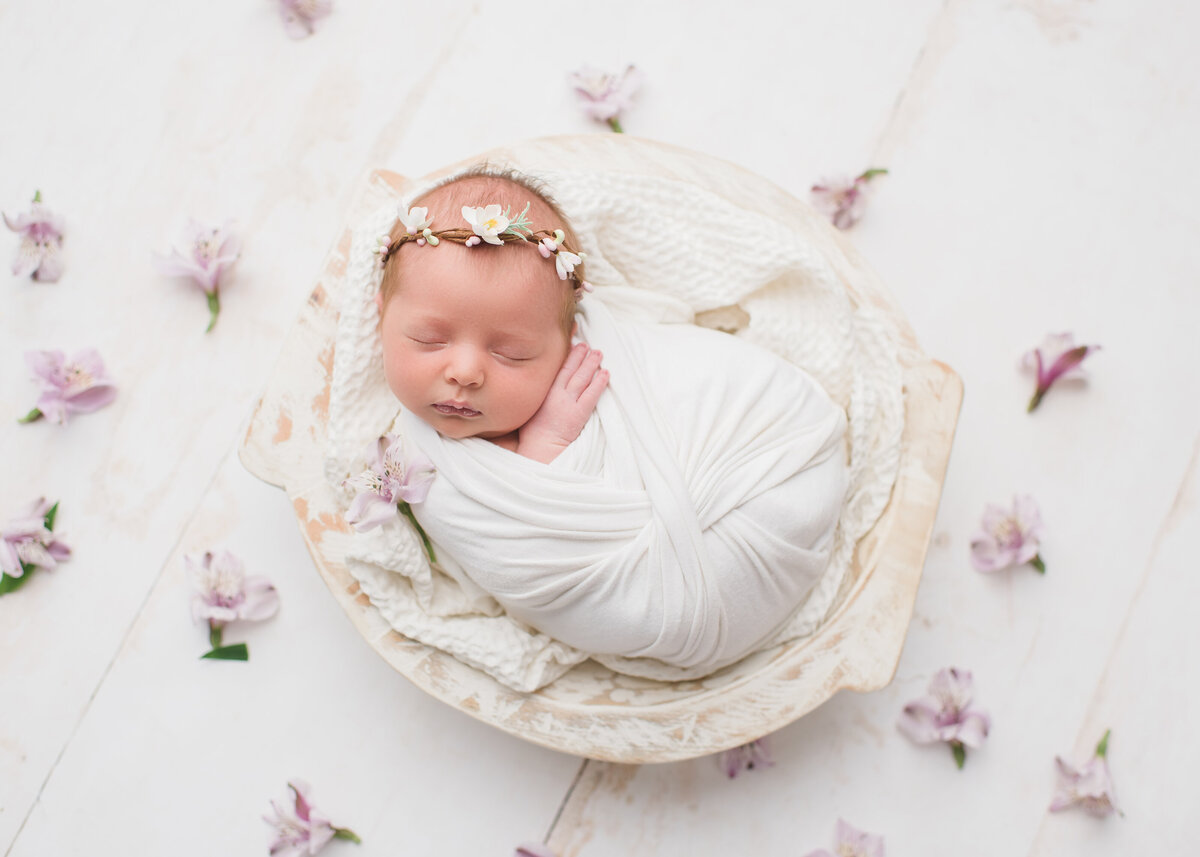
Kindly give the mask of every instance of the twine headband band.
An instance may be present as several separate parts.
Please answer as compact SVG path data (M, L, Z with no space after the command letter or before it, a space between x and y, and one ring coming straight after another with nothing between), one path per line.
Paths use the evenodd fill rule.
M544 258L554 258L559 280L573 280L577 296L593 288L575 272L576 267L582 264L586 254L572 250L566 243L563 230L532 230L527 217L528 204L516 217L507 205L503 210L497 203L479 207L462 206L462 217L471 228L454 228L434 231L431 227L433 220L425 207L414 207L400 211L398 218L405 228L405 233L394 240L387 234L379 236L376 250L383 265L405 243L414 243L420 246L436 246L443 240L471 247L484 243L499 245L510 243L533 243Z

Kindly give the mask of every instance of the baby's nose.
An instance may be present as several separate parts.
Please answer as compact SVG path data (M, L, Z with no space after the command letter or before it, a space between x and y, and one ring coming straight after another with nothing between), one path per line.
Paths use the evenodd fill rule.
M476 349L466 348L456 348L451 350L446 367L445 377L447 381L463 387L476 386L483 382L484 374L484 365L482 357Z

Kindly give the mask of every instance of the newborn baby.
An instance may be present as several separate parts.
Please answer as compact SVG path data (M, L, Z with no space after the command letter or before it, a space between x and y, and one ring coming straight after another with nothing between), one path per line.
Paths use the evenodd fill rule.
M591 655L650 659L701 674L731 663L766 643L819 581L827 564L847 482L844 414L806 373L775 355L732 336L687 324L653 324L619 319L605 304L605 288L587 297L578 242L561 212L535 184L516 174L468 173L430 191L405 213L382 247L385 264L379 304L385 376L402 407L396 426L408 445L431 460L437 471L427 497L412 510L436 546L439 565L466 588L488 593L515 619Z

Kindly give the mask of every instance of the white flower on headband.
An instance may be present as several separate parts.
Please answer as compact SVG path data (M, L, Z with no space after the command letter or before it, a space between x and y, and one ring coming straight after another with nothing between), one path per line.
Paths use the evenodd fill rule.
M566 280L569 274L573 273L575 266L582 262L582 257L563 248L559 248L555 257L555 262L558 275L560 280Z
M496 245L505 243L497 236L509 229L510 219L502 213L500 205L492 204L485 207L477 207L463 206L462 211L462 216L472 228L475 234L488 243Z
M406 213L402 212L399 216L399 220L404 226L408 235L416 235L431 226L433 218L427 218L428 212L428 208L424 207L411 207Z

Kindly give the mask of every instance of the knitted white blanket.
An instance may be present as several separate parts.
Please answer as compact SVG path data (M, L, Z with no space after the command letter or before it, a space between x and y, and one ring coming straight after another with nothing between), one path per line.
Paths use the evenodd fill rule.
M399 633L446 651L518 691L540 688L589 655L620 672L668 680L699 677L753 650L811 633L831 607L858 540L879 517L895 480L903 406L895 333L873 310L854 303L811 237L746 209L724 194L671 178L580 170L546 172L513 163L545 180L580 235L597 292L581 326L584 339L603 349L612 384L581 437L549 469L481 440L445 442L423 423L403 413L395 426L433 458L439 472L420 519L440 548L441 569L430 567L414 534L402 520L356 536L345 561L372 603ZM396 209L378 212L356 231L340 307L330 411L329 478L337 482L360 469L367 443L390 428L398 407L383 381L373 293L379 287L374 238L390 226ZM688 323L696 312L809 372L839 408L832 408L802 373L767 370L771 355L745 356L754 350L705 330L674 329L671 342L692 354L700 371L734 379L711 398L684 395L696 385L680 385L677 398L622 354L662 339L610 317L605 305L622 317ZM736 508L755 497L765 518L778 517L769 499L790 491L797 504L795 544L787 550L754 519ZM681 438L673 427L654 440L636 421L655 421L647 396L693 412L695 430ZM849 483L836 520L813 513L842 495L841 411L848 415ZM608 567L596 566L596 533L615 521L625 547L606 552ZM522 474L540 479L520 504L497 502L498 492ZM765 442L737 466L717 451L745 447L747 432L762 434ZM675 477L662 469L662 437L675 439L675 460L687 448ZM652 512L679 501L682 490L694 514L681 518ZM580 481L591 487L593 500L568 515L564 502L579 495ZM548 552L545 525L577 533ZM604 520L599 507L619 496L628 504ZM540 517L535 499L557 506L561 514ZM475 520L478 538L462 539L463 519ZM489 503L508 515L480 516ZM646 542L630 553L639 526ZM413 185L408 198L418 196L430 182ZM722 236L697 227L721 223ZM628 379L641 376L636 396ZM587 618L607 604L608 614Z

